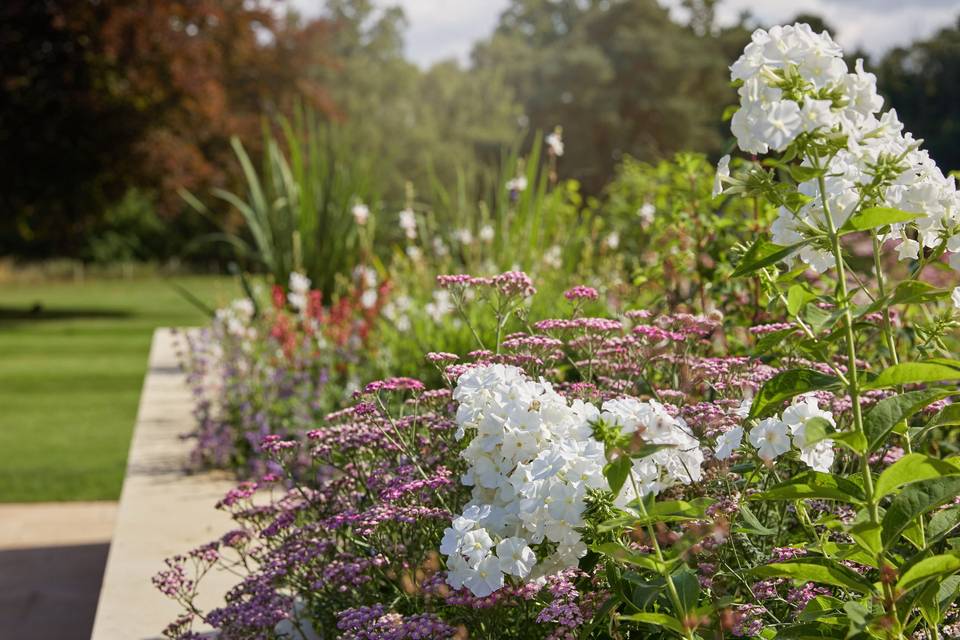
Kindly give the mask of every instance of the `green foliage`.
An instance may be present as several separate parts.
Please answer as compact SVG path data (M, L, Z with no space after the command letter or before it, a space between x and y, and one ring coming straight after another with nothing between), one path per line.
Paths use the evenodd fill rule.
M374 163L350 150L349 145L333 128L319 123L311 110L299 110L293 123L283 118L277 122L283 137L278 139L270 129L265 129L262 165L259 172L239 139L233 138L232 143L246 182L246 192L241 194L215 188L212 195L226 202L242 216L246 236L227 231L207 238L227 242L236 248L241 259L249 259L267 271L277 283L286 284L292 271L305 272L317 288L330 298L335 291L338 278L350 274L355 265L370 254L374 222L358 225L352 213L352 207L377 200L371 179L375 172ZM183 191L182 196L198 211L212 217L209 209L192 194Z
M854 571L829 558L805 557L800 559L760 566L750 570L751 574L758 577L786 577L794 579L832 585L860 593L870 593L874 591L873 584Z
M835 376L827 375L811 369L791 369L778 374L766 382L755 397L751 407L749 417L754 418L763 417L782 405L784 401L805 393L817 390L834 388L838 386L839 381Z
M862 488L850 480L829 474L811 470L796 475L754 496L753 500L788 500L816 498L846 502L858 503L864 501L864 496Z
M617 167L616 176L605 190L605 198L599 206L605 224L618 235L620 244L627 256L626 268L631 271L633 283L655 292L669 309L687 304L704 313L718 306L725 313L742 314L744 300L757 305L756 292L731 278L736 272L732 263L738 247L749 238L755 226L766 225L773 211L761 200L749 201L733 198L714 198L712 194L716 169L703 154L678 152L672 159L650 164L628 157Z
M164 236L165 225L157 214L155 198L138 189L130 188L120 201L107 208L99 228L89 239L87 253L92 261L103 264L136 261L142 260L157 253L156 241Z

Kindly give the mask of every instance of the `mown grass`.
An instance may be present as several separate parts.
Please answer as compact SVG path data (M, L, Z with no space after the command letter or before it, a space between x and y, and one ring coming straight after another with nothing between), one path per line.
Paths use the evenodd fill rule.
M0 502L116 499L119 495L153 330L161 326L187 326L202 323L206 315L162 279L153 278L128 281L99 280L80 283L0 284ZM173 279L210 306L239 295L239 287L232 279L224 277L185 277Z

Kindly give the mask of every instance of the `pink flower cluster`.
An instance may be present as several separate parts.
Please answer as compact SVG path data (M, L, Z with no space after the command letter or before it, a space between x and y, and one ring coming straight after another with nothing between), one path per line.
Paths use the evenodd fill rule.
M564 297L568 300L572 301L583 300L596 300L599 295L598 291L592 287L582 285L578 285L568 290L564 293Z

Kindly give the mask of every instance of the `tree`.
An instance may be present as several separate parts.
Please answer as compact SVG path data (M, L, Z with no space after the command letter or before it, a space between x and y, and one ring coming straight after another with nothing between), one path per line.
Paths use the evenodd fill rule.
M618 161L627 154L642 160L653 160L686 148L718 152L724 138L716 124L725 106L736 97L728 86L724 38L729 34L704 23L712 20L712 2L690 3L691 19L688 25L679 24L654 0L514 0L502 15L493 37L474 48L473 56L477 69L502 69L524 108L531 130L547 131L562 124L568 150L562 166L565 176L579 179L594 193L609 180ZM738 29L736 39L742 46L743 32Z
M402 10L396 7L378 8L369 0L327 0L324 17L332 27L327 48L338 64L317 69L317 81L328 89L336 109L335 124L351 142L356 152L376 159L381 196L391 205L401 209L407 180L413 182L418 193L427 193L434 181L447 186L456 183L459 171L471 174L500 157L500 149L514 142L520 131L518 123L520 112L500 69L467 70L452 61L438 63L424 72L404 57L402 36L407 24Z
M922 138L931 155L944 170L960 168L960 87L957 81L957 71L960 66L960 17L955 24L941 30L927 40L915 42L908 47L898 47L888 52L881 61L877 71L879 88L909 130L918 138Z
M256 140L263 113L284 109L297 95L306 93L318 108L331 109L323 88L310 81L305 72L318 63L328 63L320 46L327 26L322 22L292 22L260 0L114 0L105 3L88 0L11 0L0 7L0 64L4 77L0 89L0 154L11 161L0 176L0 204L4 213L0 229L0 251L31 255L74 254L83 249L88 234L104 211L133 187L153 195L160 214L171 220L184 208L175 191L182 186L193 190L229 182L230 136L239 134Z

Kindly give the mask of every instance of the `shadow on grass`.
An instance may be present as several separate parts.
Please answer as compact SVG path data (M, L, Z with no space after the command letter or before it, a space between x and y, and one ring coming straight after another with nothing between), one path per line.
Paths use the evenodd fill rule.
M12 324L41 321L80 320L111 319L130 318L133 314L129 311L117 309L89 308L65 308L47 309L42 303L38 302L30 306L13 307L5 306L0 306L0 324Z
M86 640L90 638L109 547L107 543L69 546L0 550L0 635L19 640Z

